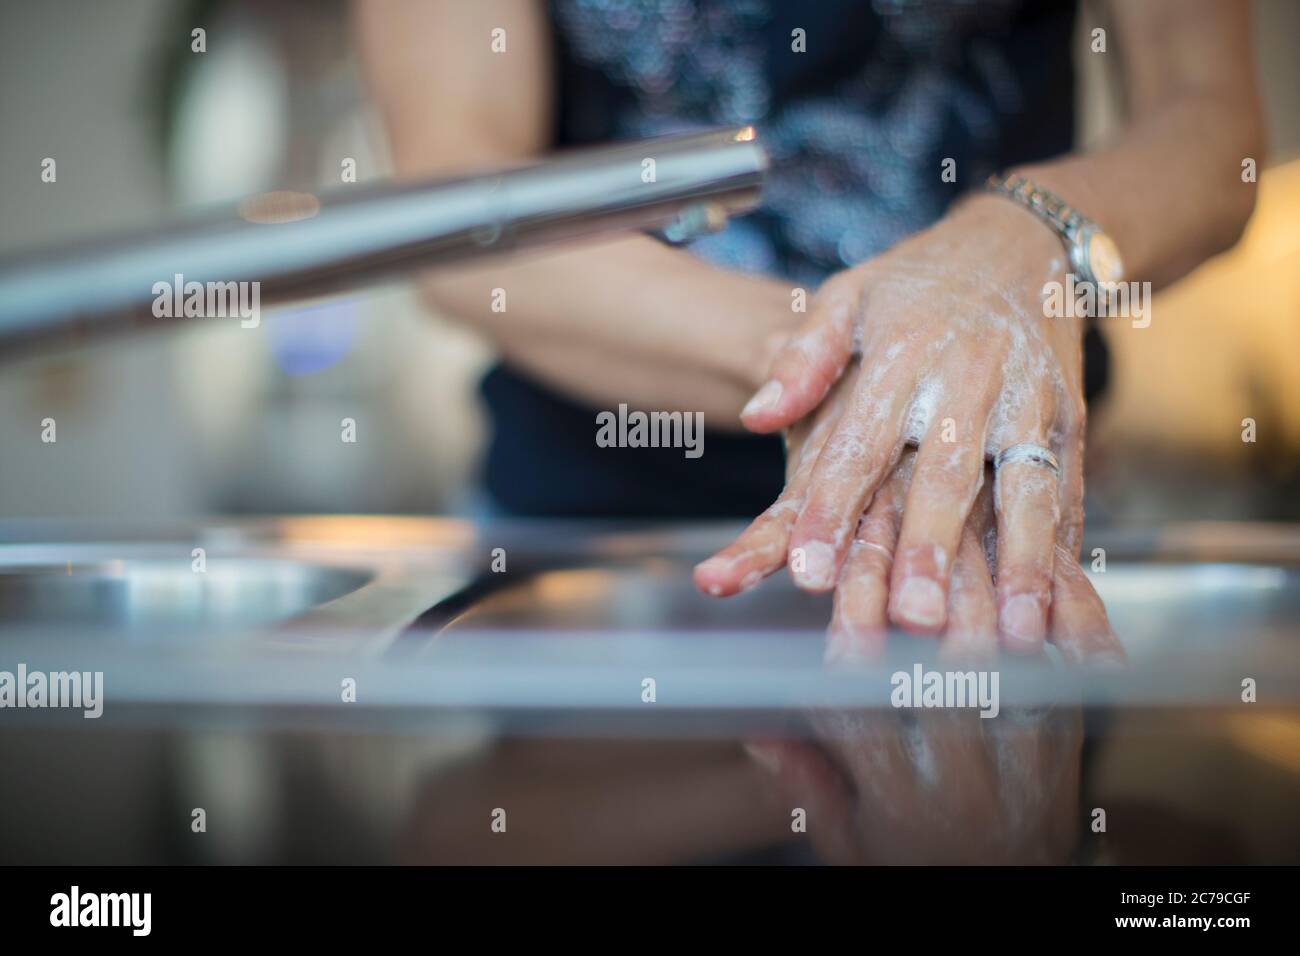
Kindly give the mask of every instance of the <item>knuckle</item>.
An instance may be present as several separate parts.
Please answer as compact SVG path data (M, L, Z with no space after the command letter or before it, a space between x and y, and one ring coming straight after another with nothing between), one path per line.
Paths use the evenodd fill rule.
M748 542L764 538L784 532L793 523L798 512L797 502L785 499L772 505L755 519L737 542L744 541Z
M1025 593L1040 595L1049 594L1051 581L1050 570L1041 563L1019 560L999 569L999 592L1005 595Z
M810 351L806 346L806 338L802 335L796 335L785 342L772 364L772 375L779 378L795 377L804 374L810 367Z
M844 543L851 531L852 507L835 498L824 502L810 501L799 518L795 530L795 536L804 541L814 540Z
M763 339L763 355L768 358L768 364L771 365L784 354L793 337L793 333L787 330L769 332Z
M937 499L947 505L952 503L969 504L978 492L982 475L978 472L973 473L963 454L960 464L949 461L931 461L916 467L912 481L912 491L922 501Z
M1088 413L1085 405L1081 401L1080 404L1071 408L1068 413L1069 417L1069 424L1066 430L1067 441L1074 443L1081 442L1086 434Z
M857 589L867 586L878 589L883 587L890 574L891 562L887 556L876 548L855 546L849 567L846 572L845 580Z
M869 456L871 447L869 443L853 430L837 430L829 438L823 448L822 457L826 459L828 464L835 464L839 462L854 463L862 462Z

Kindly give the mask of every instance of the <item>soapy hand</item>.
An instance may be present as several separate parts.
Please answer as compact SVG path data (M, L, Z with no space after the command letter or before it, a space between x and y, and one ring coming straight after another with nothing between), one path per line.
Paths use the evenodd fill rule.
M750 740L744 747L769 774L783 805L804 807L817 824L807 830L821 858L832 863L1048 864L1065 862L1074 843L1079 791L1081 724L1079 708L1005 709L987 721L974 709L822 711L810 715L812 737ZM1072 554L1058 547L1048 636L1068 666L1110 666L1123 663L1125 653L1109 626L1102 603ZM996 651L990 565L976 543L981 514L992 509L982 494L953 568L949 628L939 655L967 661ZM872 568L863 583L850 585L877 596L871 618L883 643L883 595L889 567ZM853 654L879 649L870 641L852 643ZM841 618L843 579L836 596L836 618Z
M745 749L767 771L782 805L804 807L817 824L807 830L820 857L830 863L1052 864L1065 862L1075 842L1080 766L1081 722L1077 706L1045 709L1006 708L987 720L975 709L818 711L810 715L812 737L750 740ZM891 557L915 456L908 452L886 482L861 521L838 584L827 654L833 664L869 661L884 649ZM946 627L939 650L940 659L964 667L994 658L998 647L992 572L996 565L996 528L991 494L986 486L977 496L953 564ZM1120 666L1126 658L1099 598L1072 552L1056 546L1047 636L1068 667Z
M887 633L892 571L906 503L919 455L911 450L905 452L860 519L836 587L826 655L830 663L868 662L883 651ZM755 520L731 545L695 569L696 586L715 596L727 596L752 587L786 563L785 544L805 496L818 455L849 393L848 376L836 385L821 408L791 430L788 440L787 485L777 502ZM940 654L956 661L979 661L995 656L999 646L994 574L998 564L998 529L990 481L983 484L975 497L952 565ZM1111 629L1102 601L1071 551L1056 544L1053 559L1047 636L1067 664L1122 664L1125 653Z
M836 588L826 657L832 662L864 662L876 659L885 644L892 567L903 520L903 508L915 471L916 454L908 451L877 495L859 525ZM996 656L999 644L994 571L997 567L998 536L990 483L986 482L976 496L953 561L947 595L946 623L939 648L941 658L959 662L989 661ZM1125 660L1123 649L1110 627L1103 603L1072 553L1057 544L1053 562L1047 638L1069 665L1119 665Z
M1082 441L1085 419L1082 385L1082 320L1044 316L1042 285L1065 278L1065 253L1056 237L1032 216L1004 199L989 196L971 199L939 223L875 259L833 277L818 291L808 323L777 352L769 378L741 416L747 427L763 433L788 428L809 415L806 443L785 493L736 543L697 570L697 582L714 594L756 584L779 550L800 588L822 592L859 576L857 568L884 560L876 499L884 495L905 446L919 446L902 503L896 539L890 550L887 618L909 632L935 634L945 630L964 542L966 520L985 480L985 460L1018 443L1033 443L1052 449L1061 464L1061 477L1028 461L1007 463L997 477L994 499L997 529L996 602L1002 645L1013 652L1036 653L1045 641L1058 547L1075 554L1082 528Z

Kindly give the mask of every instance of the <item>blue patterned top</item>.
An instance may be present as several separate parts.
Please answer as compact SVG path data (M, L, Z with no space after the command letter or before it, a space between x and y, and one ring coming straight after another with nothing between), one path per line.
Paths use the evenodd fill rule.
M569 144L636 138L713 126L755 124L774 161L760 214L736 221L724 234L699 241L696 251L726 265L815 284L830 271L860 262L935 221L958 194L1008 163L1043 159L1070 149L1073 129L1073 81L1069 50L1074 4L1039 0L803 0L555 0L552 4L561 72L558 142ZM944 183L939 176L944 159L955 159L956 183Z
M871 257L937 220L954 199L998 169L1067 152L1074 133L1071 0L550 0L556 63L556 147L637 138L725 125L754 124L774 160L759 211L691 244L692 251L719 264L815 286L828 274ZM688 462L678 449L607 449L594 446L594 410L574 404L512 370L498 367L485 379L484 392L496 426L487 461L487 488L505 509L516 513L567 515L752 515L769 503L782 484L780 444L770 440L709 434L703 459ZM955 182L945 182L940 174L945 160L955 160Z

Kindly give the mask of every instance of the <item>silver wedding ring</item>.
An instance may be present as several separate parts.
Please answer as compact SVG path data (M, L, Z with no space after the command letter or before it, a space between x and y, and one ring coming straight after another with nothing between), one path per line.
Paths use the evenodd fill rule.
M999 470L1005 465L1011 463L1025 463L1046 468L1059 475L1059 461L1049 448L1033 443L1018 443L1000 451L994 461L995 470Z

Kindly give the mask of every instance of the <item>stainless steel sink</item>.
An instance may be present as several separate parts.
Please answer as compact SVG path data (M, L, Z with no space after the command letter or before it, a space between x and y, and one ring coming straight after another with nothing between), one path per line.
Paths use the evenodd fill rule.
M433 822L461 835L465 788L479 787L488 806L524 806L553 781L571 794L575 778L594 809L633 793L655 793L664 807L699 808L699 779L731 766L736 784L714 810L720 827L751 801L755 782L734 741L768 733L805 735L807 709L825 707L853 714L887 707L890 668L922 659L935 643L899 637L880 667L830 672L821 661L827 602L795 592L783 574L736 600L705 599L689 585L689 567L736 532L734 525L645 529L569 525L474 525L437 519L313 517L151 528L0 524L0 671L103 670L103 717L88 721L75 711L6 709L0 716L0 764L29 770L0 776L0 818L23 822L0 843L3 862L375 862L411 845L412 825ZM1107 572L1093 576L1134 661L1128 671L1084 677L1010 661L1000 670L1003 713L1024 704L1085 703L1084 727L1097 748L1088 806L1115 807L1114 819L1165 821L1158 854L1138 862L1295 862L1295 847L1293 754L1300 694L1300 528L1198 525L1092 537L1107 553ZM666 815L684 860L704 859L698 817ZM190 839L188 808L203 806L222 824L201 840ZM1251 841L1239 856L1195 842L1208 831ZM1260 707L1240 703L1242 678L1259 680ZM191 569L195 547L205 549L206 573ZM658 682L653 705L641 697L647 676ZM491 570L497 548L505 549L507 571ZM355 704L339 696L345 681L354 682Z
M177 707L181 715L209 705L290 706L321 698L321 660L366 659L393 641L422 611L463 587L471 574L465 551L474 531L463 523L433 519L289 517L174 527L73 526L56 522L0 524L0 671L22 664L30 671L103 671L108 714L122 714L137 705Z
M797 592L781 574L748 594L721 602L698 594L690 584L690 566L734 535L733 525L627 528L573 524L474 525L441 519L307 517L93 535L76 528L0 528L0 535L26 543L0 544L0 662L22 661L31 669L102 669L118 704L314 706L337 711L339 679L350 676L366 688L365 705L390 712L628 711L642 714L641 681L653 675L660 689L657 711L777 711L817 704L879 706L888 699L888 677L898 666L931 659L935 643L899 637L876 667L847 674L822 665L822 636L830 603ZM1300 531L1276 526L1186 525L1156 532L1098 535L1088 545L1107 548L1107 571L1093 576L1134 666L1100 684L1058 670L1005 661L1003 698L1029 704L1097 695L1134 704L1211 703L1235 698L1242 677L1261 679L1276 703L1300 702ZM508 570L496 574L489 565L495 548L505 548ZM206 571L195 573L192 548L205 548Z
M280 559L237 558L218 562L198 573L188 557L172 558L140 558L37 564L0 565L0 622L9 627L92 628L97 634L140 634L177 633L196 639L213 632L236 633L239 628L260 627L287 619L355 591L372 579L368 572Z
M708 633L820 633L828 621L832 604L828 596L811 596L796 589L785 574L777 574L755 590L721 601L704 596L692 585L688 567L654 559L620 567L583 567L541 573L485 589L480 597L442 623L441 634L517 631L620 633L650 631ZM1225 563L1163 564L1118 561L1091 577L1131 658L1141 660L1172 652L1188 656L1218 652L1226 646L1265 644L1297 635L1300 624L1300 568Z

